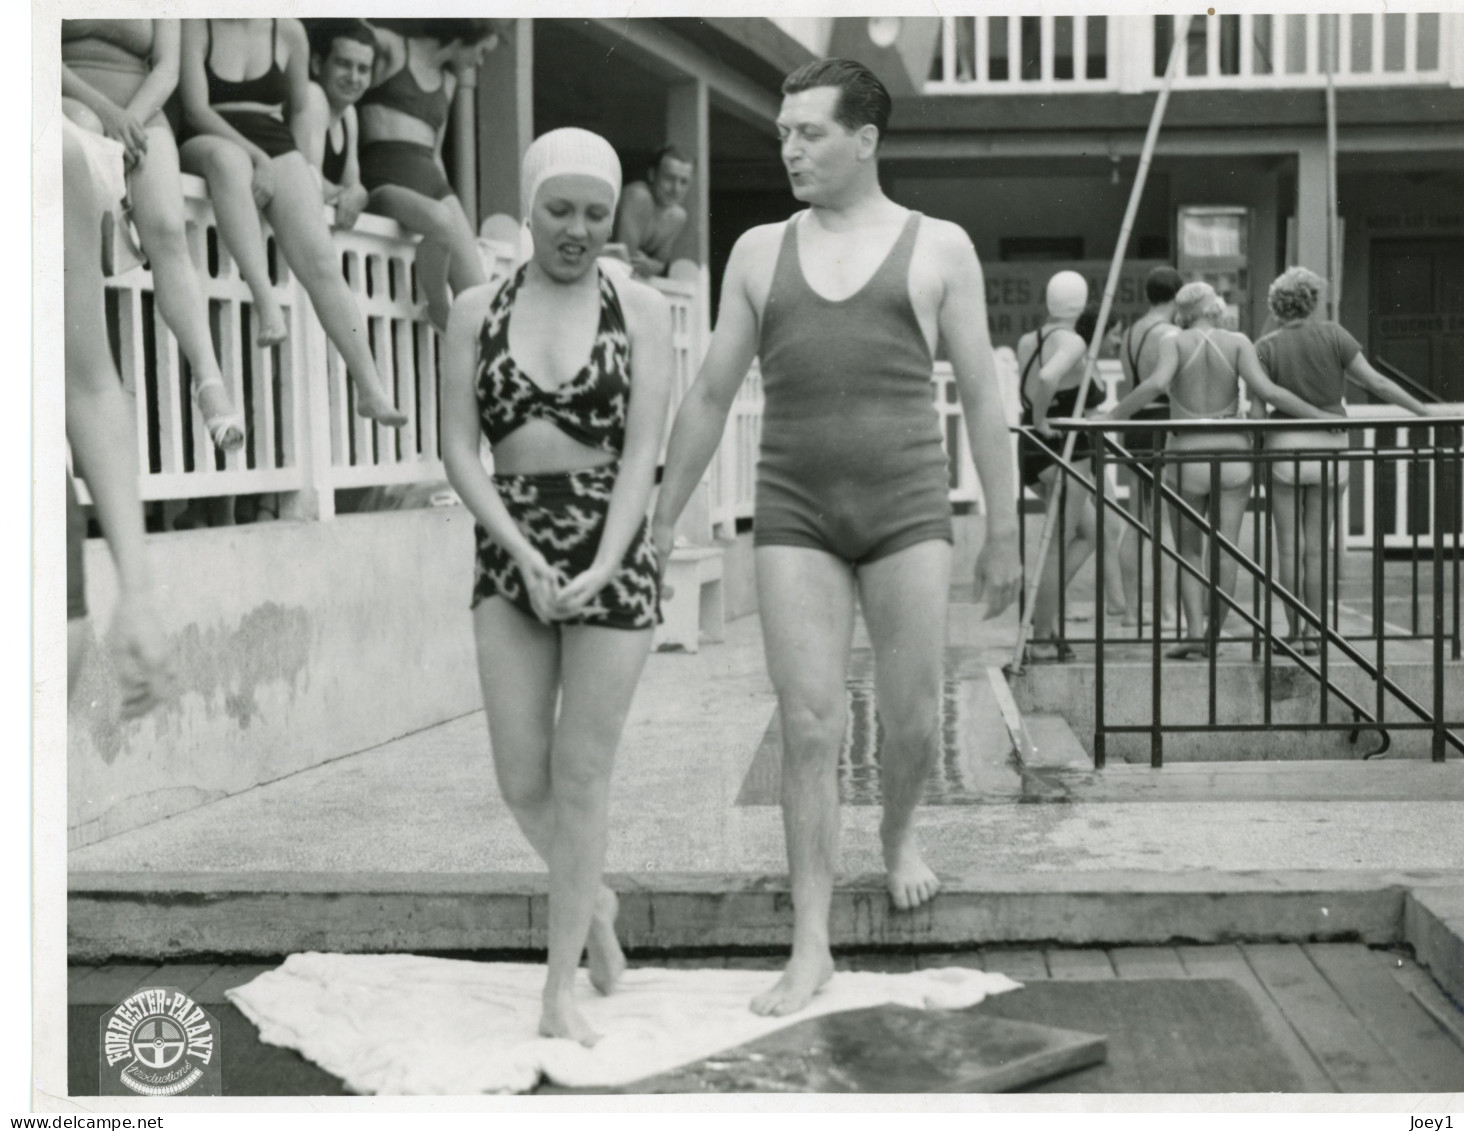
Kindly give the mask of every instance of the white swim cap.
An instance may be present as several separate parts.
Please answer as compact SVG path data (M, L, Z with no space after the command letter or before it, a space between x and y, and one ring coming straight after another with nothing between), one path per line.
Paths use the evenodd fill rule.
M1061 271L1050 278L1046 291L1046 304L1049 316L1055 319L1075 319L1084 311L1088 297L1088 285L1083 276L1074 271Z
M601 180L610 186L612 193L612 210L618 201L622 184L622 172L619 157L608 141L601 136L588 130L570 127L553 130L539 137L528 147L523 160L521 175L521 207L526 218L531 210L540 187L549 178L565 175L583 175Z

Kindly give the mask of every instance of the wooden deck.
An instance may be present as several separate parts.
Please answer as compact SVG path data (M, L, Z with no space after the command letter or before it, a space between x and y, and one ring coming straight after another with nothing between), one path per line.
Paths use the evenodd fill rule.
M839 968L896 972L923 967L961 965L1002 972L1024 983L1053 980L1223 979L1240 985L1255 1006L1269 1035L1292 1063L1307 1092L1464 1092L1464 1012L1441 992L1425 972L1403 954L1352 944L1244 944L1196 946L1032 949L988 948L955 952L877 953L840 957ZM176 986L206 1006L225 1002L224 991L248 981L271 967L260 965L118 965L70 968L70 1004L111 1006L142 984ZM781 956L697 956L643 959L644 965L780 969Z

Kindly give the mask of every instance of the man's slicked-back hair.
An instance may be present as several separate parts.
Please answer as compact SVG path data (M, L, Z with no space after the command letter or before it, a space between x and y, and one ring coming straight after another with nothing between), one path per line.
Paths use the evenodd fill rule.
M1175 296L1185 284L1183 276L1174 268L1166 265L1156 267L1149 272L1145 280L1146 296L1150 304L1156 306L1173 300Z
M689 157L675 144L668 143L660 147L656 152L649 168L654 172L659 172L662 163L667 159L694 166L693 160Z
M374 54L378 48L377 40L370 26L359 18L327 18L308 20L306 26L311 52L323 59L328 58L337 39L345 39L355 41L371 48Z
M840 58L830 58L807 63L786 76L781 89L784 96L822 87L835 87L840 91L834 114L835 120L848 131L853 132L870 123L877 128L880 142L884 138L892 106L892 100L885 86L871 70L859 62Z

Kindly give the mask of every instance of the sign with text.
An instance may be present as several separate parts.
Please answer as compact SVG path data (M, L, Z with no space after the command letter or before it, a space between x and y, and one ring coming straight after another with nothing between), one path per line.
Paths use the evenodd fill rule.
M1100 302L1110 266L1109 260L1084 260L1068 262L983 262L988 322L993 346L1015 347L1021 335L1041 327L1046 320L1045 294L1048 280L1059 271L1074 270L1088 281L1090 302ZM1126 261L1121 270L1109 322L1110 326L1119 321L1129 325L1148 310L1148 303L1144 291L1144 279L1150 270L1166 263L1161 260Z
M153 1097L180 1095L222 1095L218 1021L191 998L174 987L145 987L137 990L100 1018L99 1095L139 1095Z

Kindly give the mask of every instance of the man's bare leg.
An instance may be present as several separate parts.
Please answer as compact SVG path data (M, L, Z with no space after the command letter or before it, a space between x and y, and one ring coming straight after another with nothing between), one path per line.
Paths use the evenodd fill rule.
M819 550L771 545L755 551L759 604L768 670L778 696L783 735L782 807L794 910L794 937L790 961L778 983L750 1003L754 1013L780 1016L802 1009L833 974L829 941L829 919L838 840L837 760L847 717L846 667L852 638L855 587L852 570L841 560Z
M939 713L952 549L945 541L925 541L863 566L859 573L860 600L874 653L876 704L884 735L880 763L883 810L881 837L890 895L897 909L909 909L929 901L939 889L939 881L923 859L913 827L913 817L939 750Z

